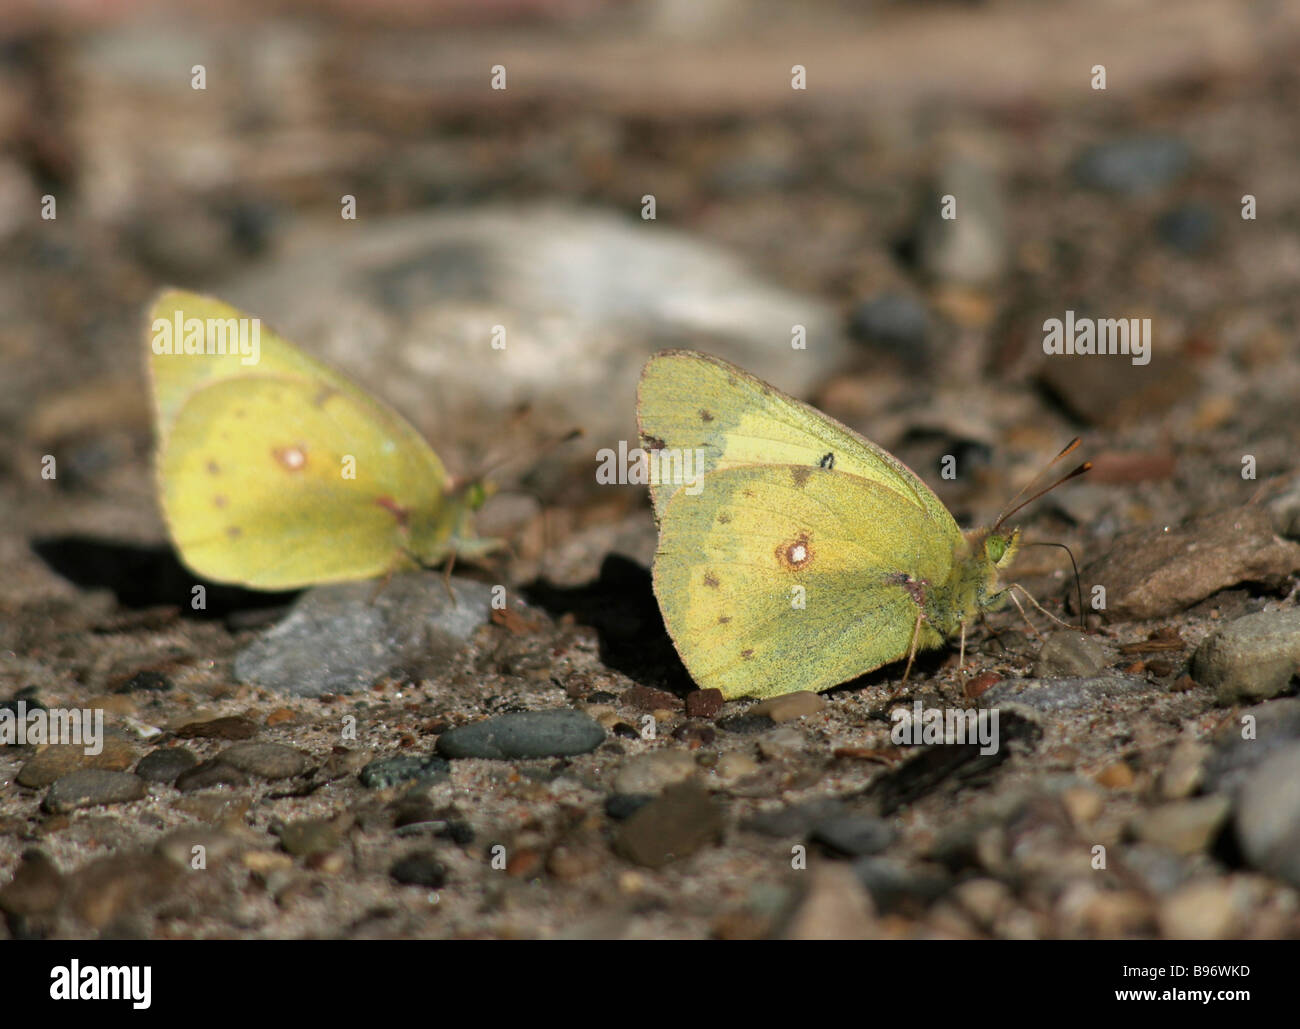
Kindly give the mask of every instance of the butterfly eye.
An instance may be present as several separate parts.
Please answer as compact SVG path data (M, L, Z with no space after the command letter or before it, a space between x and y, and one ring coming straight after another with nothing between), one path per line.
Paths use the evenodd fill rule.
M998 535L990 535L986 542L986 552L990 560L995 564L999 563L1005 555L1007 548L1007 541L1005 537Z

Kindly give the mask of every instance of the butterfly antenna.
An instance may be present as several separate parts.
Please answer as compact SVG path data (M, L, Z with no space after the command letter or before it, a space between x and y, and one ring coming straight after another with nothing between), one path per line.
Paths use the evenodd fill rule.
M1053 458L1047 463L1039 473L1029 480L1021 490L1013 497L995 523L995 529L1003 523L1006 519L1042 494L1037 494L1018 506L1020 500L1055 464L1075 450L1081 443L1080 437L1075 437ZM1054 488L1059 482L1048 488ZM1076 472L1071 474L1080 474Z
M1041 475L1020 491L996 521L991 531L996 532L1006 520L1036 500L1070 480L1084 474L1092 468L1092 462L1085 462L1073 470L1022 501L1020 499ZM1073 451L1081 442L1077 436L1044 468L1044 472L1058 461Z
M1080 578L1076 560L1071 550L1066 544L1052 541L1024 543L1023 546L1051 546L1058 547L1064 550L1070 558L1075 578L1080 617L1080 630L1086 634L1088 632L1084 615L1083 599Z
M528 452L527 456L534 460L584 435L583 429L575 427L563 434L552 437ZM478 475L478 479L482 480L512 461L522 456L518 451L501 457L489 463Z

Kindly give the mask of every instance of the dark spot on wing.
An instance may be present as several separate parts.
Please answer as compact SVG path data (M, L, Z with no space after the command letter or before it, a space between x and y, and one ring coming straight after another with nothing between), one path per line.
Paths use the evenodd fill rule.
M746 489L742 491L742 495L748 498L753 498L757 495L750 489Z
M717 620L718 624L723 625L730 623L732 619L731 616L725 615L720 615Z
M710 571L704 574L703 581L704 585L711 588L718 588L720 585L720 580Z
M819 460L819 467L826 469L833 469L834 467L835 460L833 452L828 452Z
M665 441L660 438L646 434L642 434L641 439L647 450L660 450L665 449L666 445Z
M753 648L746 648L739 653L743 660L749 660L753 658L754 652Z
M806 483L811 475L812 469L808 467L800 466L794 466L792 469L792 478L795 486L802 488Z
M302 445L291 445L289 446L273 448L272 453L277 462L286 469L292 472L302 471L307 466L307 451Z
M699 412L699 416L702 422L708 423L714 421L714 416L706 409L701 409Z
M775 550L775 554L780 565L787 570L798 571L807 567L812 561L814 557L814 552L810 545L808 533L804 532L794 540L779 543Z
M727 524L731 522L731 517L726 511L720 512L717 518L718 523L723 524Z
M220 494L213 497L213 502L215 507L220 508L226 507L228 502L225 496Z
M209 474L216 475L220 473L220 467L215 461L209 460L206 465L206 470Z
M231 539L238 539L242 534L242 529L237 526L229 526L226 531L227 536Z

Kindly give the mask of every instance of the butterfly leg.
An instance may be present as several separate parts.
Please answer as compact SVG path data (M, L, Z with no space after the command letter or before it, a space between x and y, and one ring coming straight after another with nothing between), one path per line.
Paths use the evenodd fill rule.
M904 671L903 682L907 682L910 672L917 650L919 638L919 630L924 614L923 610L919 609L914 627L909 651L908 660Z
M393 564L384 574L383 577L376 582L374 588L371 592L367 602L368 606L373 606L382 592L386 589L397 569L397 564Z
M1037 639L1042 639L1041 635L1036 628L1028 618L1023 606L1015 594L1012 587L1009 587L1006 592L1021 614L1032 635Z
M965 661L964 657L966 630L966 622L963 620L961 624L960 644L959 653L959 664L958 671L959 673L965 668Z
M444 586L451 600L453 607L458 606L458 602L454 590L451 585L452 570L455 564L456 554L456 550L451 550L448 555L445 568L444 581Z
M1040 603L1024 587L1017 583L1013 583L1008 586L1008 591L1019 589L1031 603L1042 613L1050 619L1060 625L1068 629L1072 629L1076 627L1056 616L1042 607Z

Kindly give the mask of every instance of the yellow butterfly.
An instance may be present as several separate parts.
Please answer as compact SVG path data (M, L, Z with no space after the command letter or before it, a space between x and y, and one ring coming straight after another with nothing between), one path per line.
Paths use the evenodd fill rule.
M639 431L646 455L659 536L652 579L666 627L685 665L700 688L717 688L728 698L823 690L902 658L935 647L960 634L979 610L996 606L1007 594L998 587L998 571L1013 561L1020 531L962 530L931 490L896 458L843 425L721 359L691 351L666 351L653 356L643 369L638 392Z
M400 415L238 309L208 297L170 289L156 298L148 313L147 362L153 390L158 493L169 532L187 568L208 580L271 590L379 576L405 568L434 565L459 555L474 558L495 549L500 542L474 537L471 516L490 493L482 482L452 483L436 453Z

